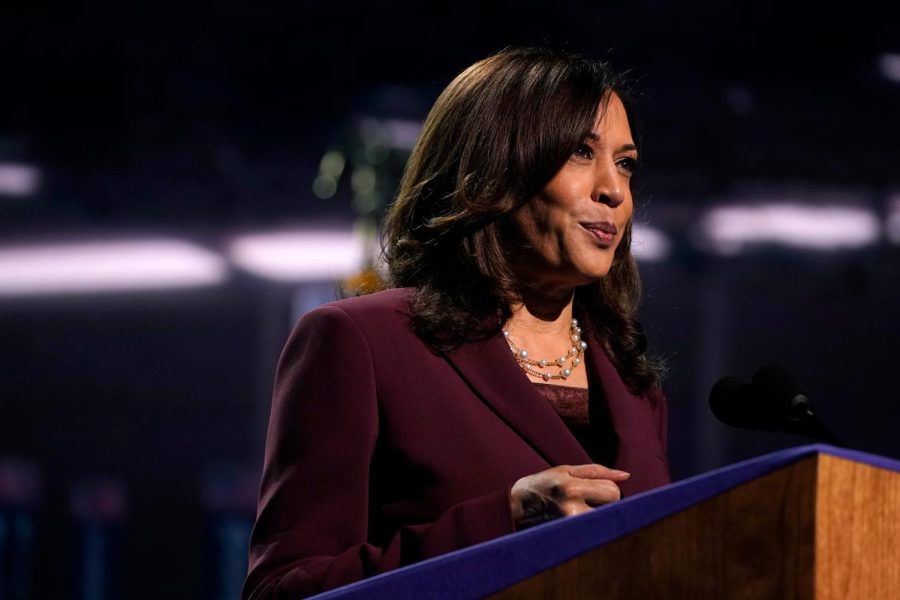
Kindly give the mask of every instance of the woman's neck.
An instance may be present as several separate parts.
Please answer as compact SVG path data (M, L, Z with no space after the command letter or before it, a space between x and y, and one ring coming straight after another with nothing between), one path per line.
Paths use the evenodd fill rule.
M535 336L551 336L564 334L568 336L573 316L573 307L574 293L570 293L566 296L550 297L531 297L518 304L512 306L512 313L505 327L513 335L517 333L530 337Z

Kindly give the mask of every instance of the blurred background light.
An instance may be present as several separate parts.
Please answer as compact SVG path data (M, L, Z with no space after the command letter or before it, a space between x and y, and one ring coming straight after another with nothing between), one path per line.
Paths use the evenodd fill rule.
M888 209L885 227L885 232L888 240L894 244L900 244L900 191L888 202L887 210Z
M658 229L650 227L646 225L634 224L632 234L632 253L637 260L644 262L659 262L663 261L669 257L671 250L671 243L667 235Z
M337 151L328 151L323 156L320 162L320 174L328 175L336 179L340 177L342 173L346 163L345 159L342 153Z
M312 186L312 191L317 198L325 200L334 196L337 190L337 180L330 175L324 174L319 174L314 180Z
M319 172L313 182L312 187L313 194L320 199L327 199L331 198L336 194L338 186L338 182L344 170L346 160L342 152L331 150L325 153L320 161Z
M376 183L376 172L371 166L361 166L354 170L351 177L351 185L354 192L359 195L370 195L375 191Z
M900 83L900 54L894 53L884 53L879 56L878 62L879 70L883 77L888 80L896 83Z
M365 238L351 231L295 230L289 231L254 233L237 236L229 244L228 255L237 267L263 278L283 282L297 282L339 278L350 275L362 267L366 254Z
M422 127L422 122L418 120L391 118L387 119L365 118L360 124L360 129L364 143L368 145L383 145L396 150L411 150L415 145Z
M223 259L209 250L184 241L168 239L147 239L131 241L99 241L64 244L0 247L0 297L65 294L166 289L217 285L227 278L227 267Z
M758 205L726 206L710 209L703 218L700 225L701 244L720 254L728 255L737 254L749 246L768 244L794 248L826 251L861 248L877 243L880 235L880 224L875 212L867 208L851 206L817 206L788 203L771 203Z
M33 195L37 192L40 186L41 178L41 171L36 167L31 165L14 163L0 163L0 196L9 196L17 198L21 198Z

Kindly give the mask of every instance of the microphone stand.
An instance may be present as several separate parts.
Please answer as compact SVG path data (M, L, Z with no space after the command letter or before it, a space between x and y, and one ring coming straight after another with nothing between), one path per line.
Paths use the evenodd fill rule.
M792 399L787 421L780 429L787 433L802 435L838 447L846 448L846 444L816 416L808 399L805 395L799 394Z

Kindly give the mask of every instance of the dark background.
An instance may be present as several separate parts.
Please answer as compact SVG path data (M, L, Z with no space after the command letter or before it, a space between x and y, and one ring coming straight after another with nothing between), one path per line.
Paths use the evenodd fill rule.
M41 174L40 187L26 198L0 195L0 250L20 244L162 234L188 239L219 253L238 230L350 225L360 212L346 175L330 199L320 199L310 190L324 152L337 147L351 157L358 151L360 118L420 121L441 89L460 69L509 44L532 44L583 51L634 71L641 97L643 179L639 218L669 236L671 251L665 259L641 264L646 286L642 320L657 351L669 359L671 465L677 479L805 440L797 437L729 429L709 417L706 397L711 384L726 373L749 377L760 365L778 360L792 368L826 421L854 448L900 458L896 385L900 248L884 234L863 248L812 250L764 243L730 257L716 254L697 241L703 217L716 206L796 199L813 208L840 201L870 211L883 223L900 211L897 138L900 133L900 86L879 68L884 55L900 55L897 12L889 3L816 4L635 1L626 3L525 1L510 4L319 2L22 5L0 17L0 163L33 165ZM274 283L232 266L225 284L198 290L0 297L0 509L31 524L18 549L31 557L31 567L17 569L34 598L224 598L233 595L257 482L275 359L293 321L302 310L335 296L332 280ZM402 157L401 151L386 164L381 202L387 200ZM13 579L9 563L0 570L0 586ZM24 501L9 489L34 488Z

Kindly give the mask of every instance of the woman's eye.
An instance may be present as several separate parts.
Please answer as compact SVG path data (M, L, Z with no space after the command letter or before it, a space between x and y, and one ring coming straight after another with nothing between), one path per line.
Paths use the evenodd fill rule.
M586 159L593 159L593 150L588 144L583 143L579 144L573 154L575 156Z
M616 162L617 166L625 171L630 174L632 174L636 171L638 163L637 159L632 157L623 157Z

